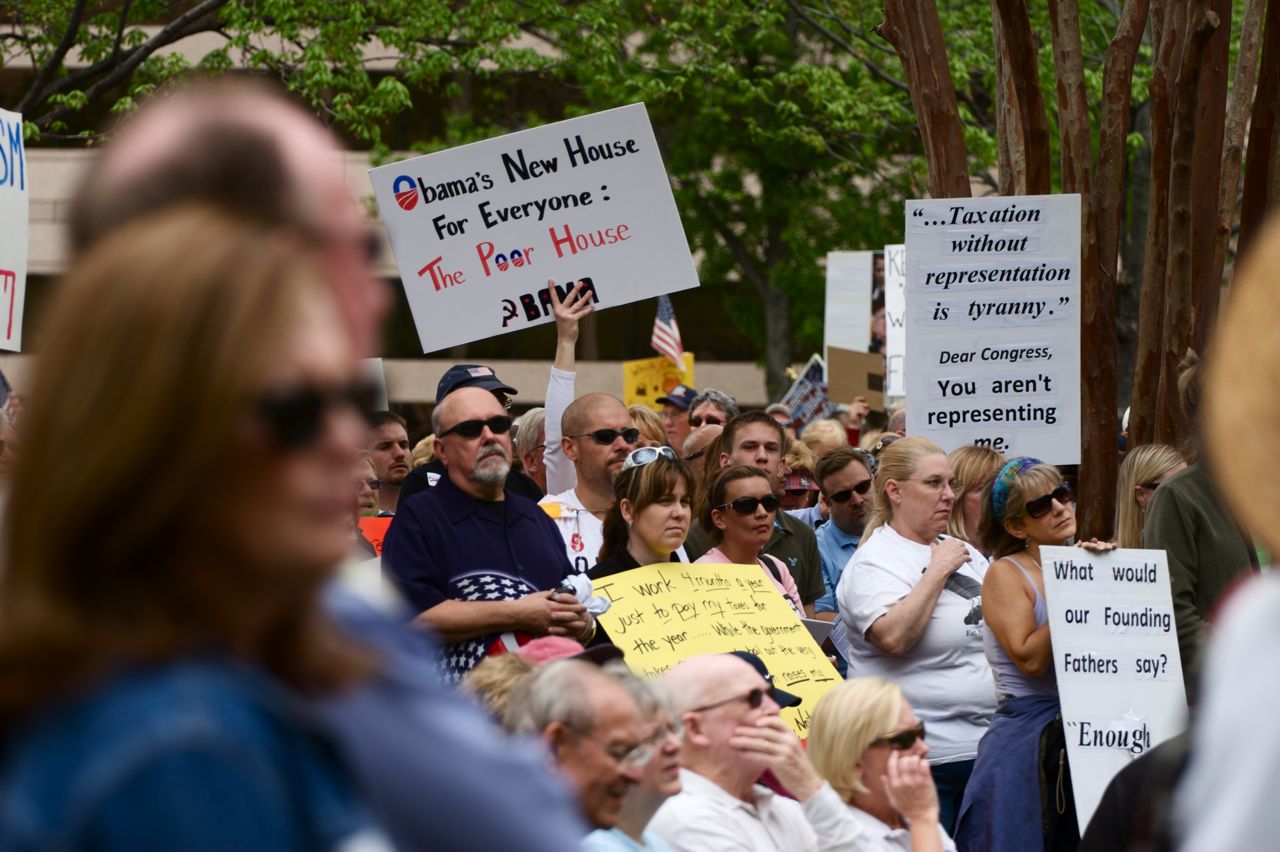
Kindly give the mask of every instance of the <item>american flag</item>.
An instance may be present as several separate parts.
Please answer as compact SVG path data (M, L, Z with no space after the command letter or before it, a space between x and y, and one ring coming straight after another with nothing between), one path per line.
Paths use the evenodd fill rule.
M655 319L651 340L651 345L654 350L673 361L678 367L683 369L683 349L681 337L673 307L668 296L662 294L659 298L658 312Z

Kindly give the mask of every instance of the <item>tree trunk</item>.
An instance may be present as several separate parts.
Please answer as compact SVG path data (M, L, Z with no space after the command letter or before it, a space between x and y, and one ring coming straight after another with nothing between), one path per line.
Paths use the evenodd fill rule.
M1270 206L1277 200L1274 187L1276 175L1272 166L1280 154L1280 0L1269 0L1267 10L1257 89L1253 106L1244 177L1244 191L1241 206L1241 220L1237 251L1237 263L1244 257L1249 245L1261 226Z
M1125 187L1128 202L1120 248L1120 262L1117 273L1118 399L1128 407L1134 396L1133 380L1136 348L1138 339L1139 303L1148 215L1148 196L1151 177L1151 145L1150 104L1145 102L1132 110L1132 132L1140 136L1144 142L1129 157L1128 180Z
M1223 143L1230 51L1232 0L1207 0L1206 13L1217 22L1208 39L1199 68L1194 125L1190 132L1194 135L1191 193L1191 226L1192 348L1202 353L1217 314L1222 286L1222 261L1217 258L1216 243L1218 224L1217 207L1222 180Z
M935 0L885 0L884 10L885 20L876 31L894 46L902 62L922 138L928 169L930 195L935 198L971 197L967 155L954 86L947 60L946 50Z
M1012 73L1007 44L1002 32L997 0L991 0L995 54L997 165L997 191L1002 196L1025 194L1026 182L1025 142L1018 114L1018 99Z
M1172 105L1169 78L1175 74L1180 60L1186 11L1182 3L1175 0L1171 9L1165 0L1153 0L1152 13L1156 52L1149 89L1151 121L1151 178L1147 209L1148 214L1139 309L1139 331L1135 356L1130 424L1130 447L1150 443L1172 430L1172 425L1158 408L1167 266L1168 204L1172 134Z
M1050 150L1048 125L1044 100L1040 85L1036 42L1031 28L1025 0L992 0L999 41L1008 53L1008 67L1016 96L1016 113L1019 124L1019 134L1025 149L1019 154L1025 174L1025 194L1047 194L1051 188Z
M1236 73L1226 113L1221 172L1222 177L1217 210L1217 228L1214 240L1214 264L1216 269L1224 271L1237 211L1245 129L1257 79L1259 53L1262 34L1264 0L1247 0L1241 26L1241 40L1238 53Z
M1157 398L1156 441L1177 446L1184 444L1191 426L1182 415L1177 393L1177 367L1187 350L1195 348L1193 260L1195 254L1192 207L1195 197L1193 185L1200 73L1208 43L1219 23L1217 16L1208 8L1208 0L1198 0L1190 11L1190 19L1177 77L1168 202L1168 233L1164 248L1169 256L1164 311L1160 376ZM1212 252L1211 244L1204 248Z

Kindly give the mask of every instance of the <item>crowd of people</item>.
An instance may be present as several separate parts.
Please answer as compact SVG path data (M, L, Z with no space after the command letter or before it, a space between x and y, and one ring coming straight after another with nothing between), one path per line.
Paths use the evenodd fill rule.
M1040 558L1043 545L1166 550L1188 698L1218 719L1240 718L1220 693L1231 654L1204 651L1224 593L1259 565L1254 544L1221 497L1198 445L1130 447L1120 468L1114 541L1078 540L1070 470L981 447L943 448L906 430L901 408L877 431L861 398L832 418L798 425L784 406L751 411L718 389L675 386L660 400L661 414L576 383L577 328L593 309L577 285L562 298L548 286L558 334L544 407L512 416L514 389L485 364L455 364L440 377L428 435L413 443L405 418L375 405L376 391L359 371L387 309L386 287L373 276L369 231L343 181L336 141L307 114L265 90L206 85L149 104L121 128L86 177L73 214L76 259L48 313L26 406L0 421L0 472L9 478L0 611L0 849L970 850L1174 848L1191 830L1163 804L1194 791L1209 808L1224 770L1213 730L1142 757L1114 781L1082 839L1074 809ZM831 623L824 649L842 681L806 711L806 742L780 715L800 703L750 650L689 656L653 680L637 677L599 620L608 602L592 595L592 581L644 566L667 563L754 565L798 618ZM1189 359L1178 387L1189 422L1199 422L1200 364ZM358 518L389 518L379 560ZM1228 784L1244 809L1267 787L1261 774L1251 790Z

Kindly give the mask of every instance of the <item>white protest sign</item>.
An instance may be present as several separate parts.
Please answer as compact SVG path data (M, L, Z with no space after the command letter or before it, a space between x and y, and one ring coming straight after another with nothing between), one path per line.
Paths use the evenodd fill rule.
M824 324L824 358L827 358L827 348L834 347L861 352L870 351L872 289L874 253L869 251L847 252L827 252Z
M22 118L19 114L0 109L0 350L21 351L21 345L28 252L29 196Z
M906 298L905 291L906 277L905 244L884 246L884 286L886 337L886 395L892 397L905 396L904 371L906 352Z
M908 201L906 208L906 274L907 324L905 377L908 434L929 437L948 451L967 444L988 445L1007 454L1032 456L1057 465L1080 462L1080 198L1077 194Z
M386 383L383 358L370 358L361 360L361 372L367 381L371 382L377 390L377 397L374 402L376 411L389 411L389 396Z
M589 280L589 296L601 307L610 307L698 286L694 265L645 106L634 104L372 169L369 177L389 237L424 351L433 351L553 321L547 281L552 278L563 293L576 281Z
M1097 555L1075 547L1042 547L1040 551L1053 652L1079 825L1082 834L1112 777L1133 759L1185 730L1187 709L1165 550L1123 549Z

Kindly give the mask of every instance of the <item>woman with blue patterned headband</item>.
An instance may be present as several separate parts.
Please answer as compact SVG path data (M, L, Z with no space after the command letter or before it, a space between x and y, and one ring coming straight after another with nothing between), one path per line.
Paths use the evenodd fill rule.
M983 547L994 556L982 587L985 609L984 646L994 680L999 705L995 719L979 745L978 755L961 810L956 836L959 847L1000 851L1074 849L1079 841L1067 763L1040 562L1040 546L1067 544L1077 533L1071 490L1058 469L1030 457L1012 458L1000 468L985 490L979 527ZM1114 545L1092 541L1082 545L1095 552L1113 549Z
M896 682L929 732L929 764L938 789L941 826L951 832L982 736L996 707L993 683L982 645L983 602L980 594L988 561L973 546L944 534L957 496L953 470L943 449L923 437L905 437L883 449L874 479L875 509L858 546L840 578L835 595L851 654L847 657L849 677L879 676Z

